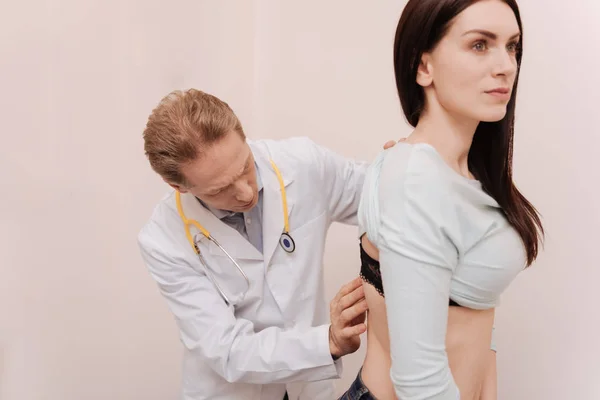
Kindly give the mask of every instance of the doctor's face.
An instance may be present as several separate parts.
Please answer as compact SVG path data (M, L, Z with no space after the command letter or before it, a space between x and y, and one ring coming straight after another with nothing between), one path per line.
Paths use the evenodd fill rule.
M181 193L190 192L205 203L217 209L239 212L244 212L253 208L258 203L258 192L254 159L250 147L240 135L234 132L230 132L219 141L204 150L196 160L182 167L182 172L188 183L188 187L176 187Z

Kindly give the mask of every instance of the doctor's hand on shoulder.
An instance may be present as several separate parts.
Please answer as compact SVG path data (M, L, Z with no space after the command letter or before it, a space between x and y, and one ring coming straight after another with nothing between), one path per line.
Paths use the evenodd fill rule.
M406 137L403 137L397 141L391 140L385 143L383 147L384 147L384 150L386 150L392 147L399 142L402 142L406 140Z
M342 287L330 304L330 313L331 323L329 331L329 343L331 355L335 359L354 352L360 347L360 335L366 331L366 326L365 321L366 317L367 305L361 278L356 278Z

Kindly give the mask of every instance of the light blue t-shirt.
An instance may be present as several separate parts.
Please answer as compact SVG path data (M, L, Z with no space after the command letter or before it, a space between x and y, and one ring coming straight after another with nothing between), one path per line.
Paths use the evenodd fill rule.
M480 182L462 176L452 169L432 146L423 143L413 144L400 142L379 155L367 172L358 213L360 234L366 233L368 238L378 248L380 268L385 295L392 361L391 376L398 397L405 400L457 400L459 392L450 371L445 346L449 298L462 306L474 309L489 309L498 306L500 295L526 265L526 252L519 235L506 219L498 203L482 189Z

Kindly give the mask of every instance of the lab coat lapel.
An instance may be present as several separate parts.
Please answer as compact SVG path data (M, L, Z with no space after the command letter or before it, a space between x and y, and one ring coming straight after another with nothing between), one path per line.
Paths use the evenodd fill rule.
M234 259L263 260L263 257L257 249L237 231L227 225L216 217L199 202L197 198L188 192L181 195L182 206L187 218L191 220L195 220L209 232ZM211 255L221 257L227 257L213 242L207 243ZM201 233L198 232L196 228L192 227L192 236L198 234L204 243L208 242Z

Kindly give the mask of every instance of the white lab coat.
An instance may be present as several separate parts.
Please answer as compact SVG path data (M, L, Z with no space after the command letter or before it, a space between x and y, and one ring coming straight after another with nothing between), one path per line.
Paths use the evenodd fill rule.
M263 181L263 255L237 232L220 221L189 194L182 195L182 202L187 218L199 221L238 262L250 279L250 289L242 303L228 307L206 275L197 257L185 237L184 228L176 209L174 192L169 193L156 207L151 218L138 235L142 256L176 320L184 348L182 400L260 400L281 400L287 390L291 400L330 400L335 398L332 378L340 378L341 360L333 362L328 347L329 307L324 297L322 261L327 230L333 221L355 224L358 204L367 165L347 160L305 138L294 138L280 141L265 140L249 142ZM203 240L200 248L222 288L228 293L240 293L246 286L240 273L213 244ZM290 232L296 244L296 252L288 254L278 244L284 225L280 188L276 175L268 162L271 157L281 171L287 192Z

